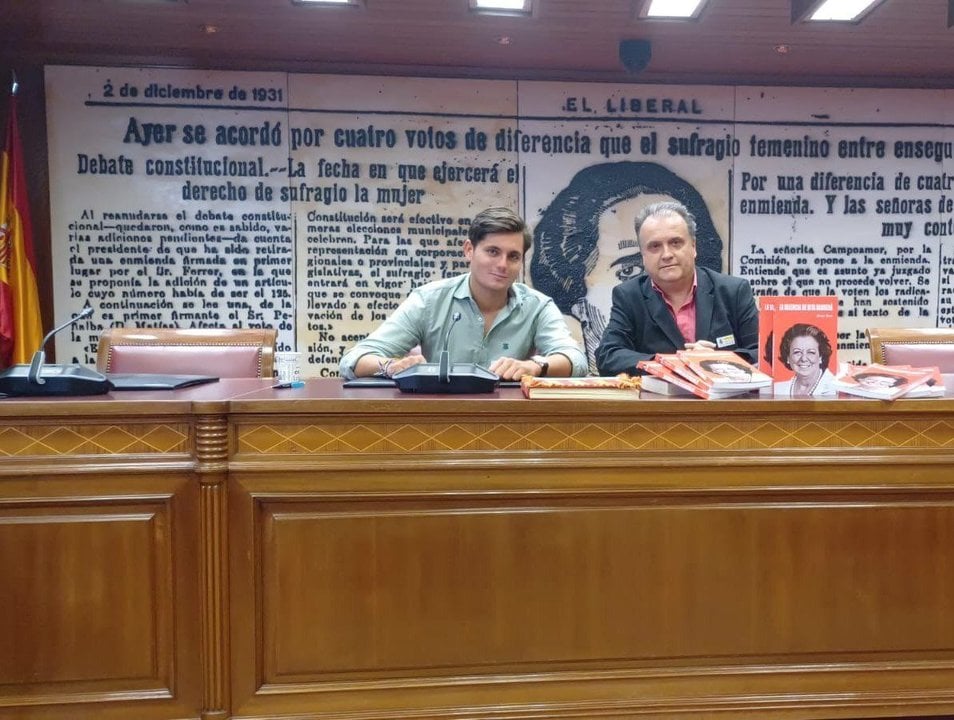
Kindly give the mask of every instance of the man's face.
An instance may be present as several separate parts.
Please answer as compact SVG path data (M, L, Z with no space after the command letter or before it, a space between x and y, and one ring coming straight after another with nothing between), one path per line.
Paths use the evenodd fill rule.
M652 203L673 200L668 195L645 194L617 202L602 212L599 218L595 261L591 269L586 272L587 301L608 316L612 305L612 290L618 284L643 273L643 262L635 230L635 219L644 207Z
M475 247L468 238L464 243L464 254L470 263L471 281L477 289L492 293L506 292L518 277L522 267L524 252L524 238L521 232L493 233L485 236Z
M695 269L696 248L685 222L678 214L669 214L649 217L640 228L639 239L645 271L659 287L673 287L685 284L691 284Z

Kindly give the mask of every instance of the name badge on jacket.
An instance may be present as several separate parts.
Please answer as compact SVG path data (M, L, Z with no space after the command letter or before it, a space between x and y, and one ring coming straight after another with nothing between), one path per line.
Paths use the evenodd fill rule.
M733 334L726 335L716 338L716 344L717 348L723 348L735 345L735 340Z

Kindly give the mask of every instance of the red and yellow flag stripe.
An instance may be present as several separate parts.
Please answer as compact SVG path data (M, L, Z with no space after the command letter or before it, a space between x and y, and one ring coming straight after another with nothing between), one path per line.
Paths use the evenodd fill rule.
M32 227L28 205L21 143L17 124L16 95L11 95L6 137L0 168L0 367L6 367L12 364L27 363L38 347L43 335L37 284L36 262L33 241Z

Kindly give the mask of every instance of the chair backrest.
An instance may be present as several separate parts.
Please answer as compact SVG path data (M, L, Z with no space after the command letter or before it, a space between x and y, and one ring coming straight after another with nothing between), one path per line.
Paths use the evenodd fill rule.
M871 361L884 364L922 366L937 366L942 374L954 373L954 328L870 328L866 331L870 345Z
M253 329L206 329L112 328L103 332L99 341L97 355L97 370L106 373L145 373L214 375L221 378L256 377L272 378L277 331L271 328Z

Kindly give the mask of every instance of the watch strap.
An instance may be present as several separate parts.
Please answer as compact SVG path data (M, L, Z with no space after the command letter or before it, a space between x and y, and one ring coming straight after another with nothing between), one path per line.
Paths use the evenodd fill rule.
M541 370L540 377L544 377L548 375L549 363L546 357L539 355L535 355L530 358L534 363L540 366Z

